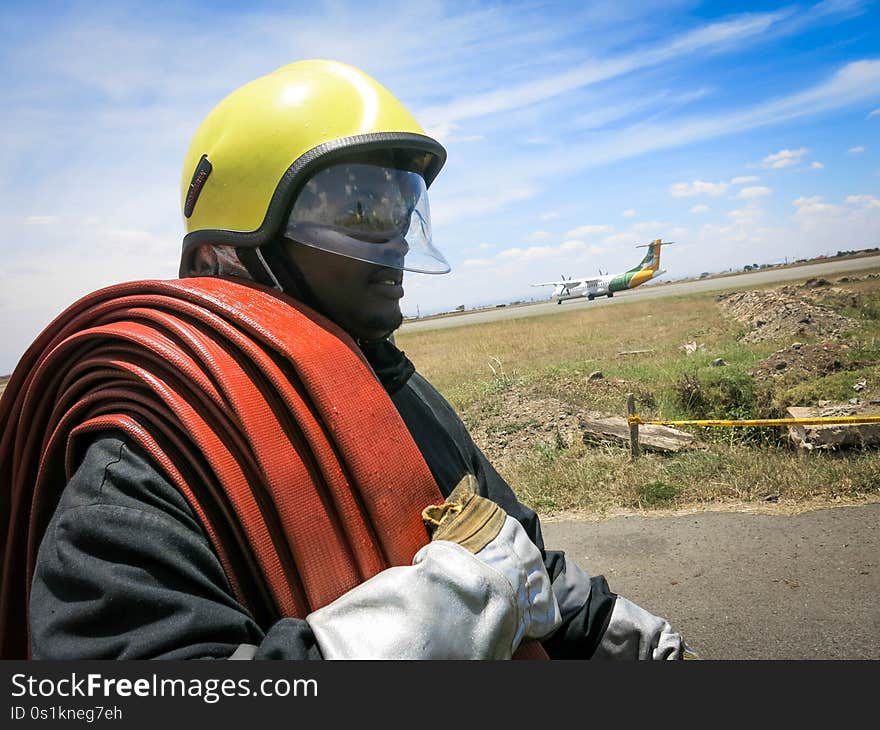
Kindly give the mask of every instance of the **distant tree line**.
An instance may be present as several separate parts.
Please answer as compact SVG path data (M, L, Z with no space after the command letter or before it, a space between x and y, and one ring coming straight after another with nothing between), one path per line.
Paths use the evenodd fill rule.
M880 252L880 247L875 247L856 250L838 250L834 257L843 257L863 254ZM742 271L751 271L770 268L781 264L762 264L752 263L744 266ZM830 257L822 254L811 259L804 258L795 260L794 263L806 263L811 260L815 261L829 258Z

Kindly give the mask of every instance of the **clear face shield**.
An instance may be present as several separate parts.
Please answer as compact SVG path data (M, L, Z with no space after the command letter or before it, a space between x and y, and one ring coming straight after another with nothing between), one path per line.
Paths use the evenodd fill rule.
M295 201L284 232L285 237L315 248L385 267L423 273L440 274L450 272L450 267L444 257L432 244L430 214L425 181L419 173L388 165L363 162L340 162L319 171L306 183Z

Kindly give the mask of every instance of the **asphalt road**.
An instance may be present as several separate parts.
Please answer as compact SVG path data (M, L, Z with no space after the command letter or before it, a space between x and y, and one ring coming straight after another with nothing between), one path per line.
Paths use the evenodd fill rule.
M792 516L738 512L700 512L671 516L621 516L602 521L592 519L544 521L546 547L564 550L589 573L606 575L612 590L669 619L705 659L750 660L813 659L880 660L880 503L862 506L823 509ZM542 303L405 323L404 331L459 326L509 318L546 315L581 307L612 306L622 301L760 286L809 277L825 277L880 267L879 255L672 284L640 287L609 299Z
M568 300L557 306L556 300L524 305L511 306L416 320L406 320L399 331L408 332L470 325L505 319L512 319L535 316L549 315L586 307L611 306L624 302L742 288L766 286L774 283L814 277L827 277L880 267L880 255L849 259L831 259L823 262L684 282L644 285L631 290L615 294L613 298L602 297L591 302L584 298Z
M605 575L612 590L667 618L705 659L828 659L851 660L880 659L880 503L862 506L829 508L792 516L727 512L700 512L679 516L624 516L602 521L569 520L544 522L544 535L547 548L562 549L589 573Z

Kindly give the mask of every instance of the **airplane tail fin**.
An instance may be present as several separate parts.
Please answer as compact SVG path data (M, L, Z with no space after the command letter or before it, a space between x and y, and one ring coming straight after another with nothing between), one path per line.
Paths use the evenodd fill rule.
M650 243L636 247L646 247L648 250L645 256L639 264L630 271L640 271L648 269L656 271L660 270L660 253L662 245L668 245L674 242L664 242L660 239L656 239Z

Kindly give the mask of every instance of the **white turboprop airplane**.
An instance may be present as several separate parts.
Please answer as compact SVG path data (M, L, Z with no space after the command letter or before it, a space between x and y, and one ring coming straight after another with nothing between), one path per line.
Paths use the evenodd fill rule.
M551 298L555 298L560 305L563 300L585 297L592 301L597 296L612 297L615 292L634 288L665 273L666 269L660 269L660 250L663 245L669 245L674 242L663 242L660 238L648 243L636 247L648 247L647 254L638 265L628 271L617 274L605 274L597 277L565 279L564 274L562 281L546 282L533 284L533 286L555 286Z

